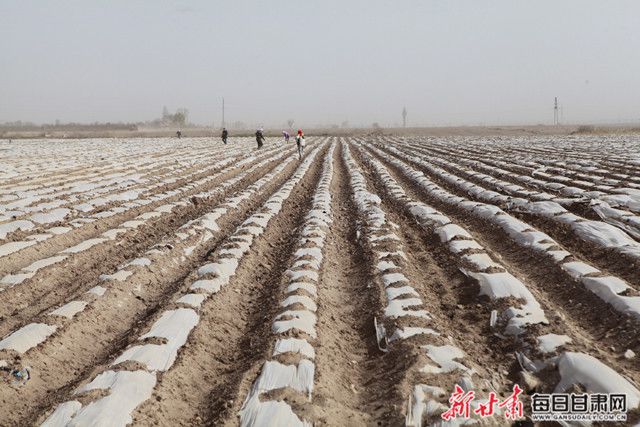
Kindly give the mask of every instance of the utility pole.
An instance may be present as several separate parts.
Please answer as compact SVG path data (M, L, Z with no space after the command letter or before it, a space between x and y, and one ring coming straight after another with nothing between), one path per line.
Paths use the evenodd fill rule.
M222 128L225 128L225 112L224 97L222 97Z
M554 106L554 125L558 125L559 124L558 107L558 99L559 98L555 97Z
M406 122L407 112L406 107L403 107L402 115L403 119L403 128L406 128Z

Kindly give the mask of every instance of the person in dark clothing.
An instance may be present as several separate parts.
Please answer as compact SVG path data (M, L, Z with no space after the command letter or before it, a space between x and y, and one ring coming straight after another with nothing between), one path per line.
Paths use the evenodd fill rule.
M228 143L227 142L228 134L228 130L227 132L226 128L223 128L221 137L224 144Z
M263 145L265 139L263 133L263 129L261 128L256 131L256 140L258 145L258 149L260 149Z
M179 129L176 133L177 138L180 139L182 135L182 133Z

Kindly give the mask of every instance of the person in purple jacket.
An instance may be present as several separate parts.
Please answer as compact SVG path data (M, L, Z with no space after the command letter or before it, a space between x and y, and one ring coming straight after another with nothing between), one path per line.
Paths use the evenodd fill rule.
M284 142L287 143L289 142L290 136L288 132L286 131L282 131L284 139Z

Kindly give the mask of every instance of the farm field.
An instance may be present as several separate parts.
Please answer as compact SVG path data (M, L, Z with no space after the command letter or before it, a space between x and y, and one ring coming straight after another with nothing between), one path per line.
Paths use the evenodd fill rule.
M627 393L629 425L640 421L640 138L632 136L448 137L328 136L308 138L303 158L299 159L294 145L270 137L260 151L252 138L231 138L227 146L212 138L148 139L27 140L0 145L0 425L291 425L431 425L439 422L456 384L483 400L492 392L504 400L518 383L526 415L534 392ZM484 425L508 425L503 414L476 420ZM12 371L28 372L29 378L18 378Z

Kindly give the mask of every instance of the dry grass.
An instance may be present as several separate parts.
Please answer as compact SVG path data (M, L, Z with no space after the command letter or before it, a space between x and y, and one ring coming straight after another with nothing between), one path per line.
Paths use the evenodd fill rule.
M344 137L375 134L382 135L411 136L517 136L591 134L635 134L640 133L640 127L636 126L612 125L601 126L581 125L561 125L557 126L543 125L525 126L470 126L436 127L390 128L317 128L305 129L305 134L311 136L340 136ZM7 139L63 138L73 139L96 138L154 138L175 137L177 129L159 128L145 128L137 130L106 130L102 129L75 131L12 131L0 132L0 138ZM209 137L218 138L220 134L220 129L194 127L181 130L184 137ZM249 129L240 130L236 129L229 129L230 137L253 136L255 130ZM280 136L283 129L265 129L265 136Z

